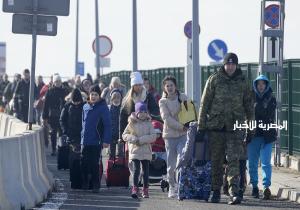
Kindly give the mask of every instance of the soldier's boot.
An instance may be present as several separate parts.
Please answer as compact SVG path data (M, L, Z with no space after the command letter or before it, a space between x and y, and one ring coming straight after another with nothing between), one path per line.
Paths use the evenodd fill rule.
M230 196L230 199L228 203L229 205L233 205L240 204L242 201L242 199L239 194L235 194L232 196Z
M214 190L213 193L211 200L212 203L219 203L221 198L221 194L220 190Z

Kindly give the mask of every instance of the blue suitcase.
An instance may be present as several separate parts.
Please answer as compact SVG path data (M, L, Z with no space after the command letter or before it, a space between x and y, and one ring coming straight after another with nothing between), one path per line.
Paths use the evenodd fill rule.
M207 146L208 144L206 139L205 141L200 143L202 148L202 158L195 160L195 150L193 153L193 158L191 162L185 166L181 167L179 171L179 175L178 184L179 182L178 191L178 200L188 199L192 199L203 200L208 201L210 196L211 190L211 162L208 160L206 151L208 150ZM196 146L193 147L196 148Z

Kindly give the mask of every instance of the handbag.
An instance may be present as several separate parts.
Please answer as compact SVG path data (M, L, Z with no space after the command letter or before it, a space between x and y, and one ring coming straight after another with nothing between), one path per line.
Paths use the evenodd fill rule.
M180 123L188 127L190 122L197 121L197 114L195 106L193 101L189 100L185 100L187 101L179 101L180 103L180 112L178 114L178 119Z

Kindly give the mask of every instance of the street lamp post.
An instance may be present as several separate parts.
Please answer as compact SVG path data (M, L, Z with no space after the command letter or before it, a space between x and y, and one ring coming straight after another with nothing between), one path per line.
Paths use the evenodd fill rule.
M96 40L95 38L96 42L96 75L100 74L100 51L99 34L99 22L98 5L98 0L95 0L95 18L96 28L95 26L96 30Z
M133 9L132 7L133 13L132 12L133 22L133 69L131 70L136 71L138 70L138 65L137 58L138 60L137 51L137 5L136 0L133 0Z
M199 0L193 0L193 10L192 29L192 59L193 79L193 89L192 87L193 93L193 101L200 105L201 96L202 92L201 83L201 76L199 58L199 9Z
M79 0L77 0L76 16L76 43L75 52L76 50L75 55L75 76L76 76L78 68L78 45L79 29Z

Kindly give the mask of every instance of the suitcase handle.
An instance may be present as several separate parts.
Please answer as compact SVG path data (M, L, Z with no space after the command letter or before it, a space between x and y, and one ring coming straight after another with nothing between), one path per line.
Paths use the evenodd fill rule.
M123 141L122 143L123 145L123 155L124 153L123 160L123 165L127 164L126 163L126 153L125 149L126 151L125 146L126 142ZM116 155L114 155L113 160L113 165L115 165Z

